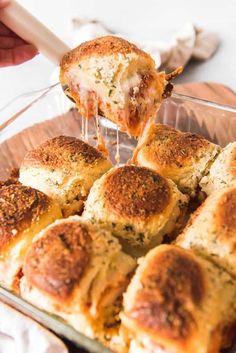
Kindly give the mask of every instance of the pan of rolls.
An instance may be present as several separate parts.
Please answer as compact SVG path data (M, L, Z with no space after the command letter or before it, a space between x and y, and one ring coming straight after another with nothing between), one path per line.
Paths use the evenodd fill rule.
M110 122L103 126L105 119L100 122L108 153L94 146L94 139L85 141L76 129L75 120L70 120L71 111L60 117L61 129L58 128L58 118L32 126L3 142L0 157L3 161L7 152L13 145L20 150L22 146L14 144L27 136L38 141L27 146L13 166L20 168L17 174L0 182L0 272L1 298L4 299L4 289L12 292L14 297L27 302L45 312L49 322L52 316L57 317L77 332L101 344L92 350L98 352L109 351L117 353L208 353L231 352L236 338L236 143L231 138L223 146L200 130L198 134L186 127L180 130L172 110L172 120L152 123L138 144L121 132L119 140L121 159L119 164L108 154L115 149L117 154L116 131ZM63 76L68 69L68 63L72 62L71 73L75 71L75 53L68 62L63 62ZM134 63L145 68L145 56L139 63L134 55ZM106 111L109 106L100 105ZM44 138L37 138L37 133Z

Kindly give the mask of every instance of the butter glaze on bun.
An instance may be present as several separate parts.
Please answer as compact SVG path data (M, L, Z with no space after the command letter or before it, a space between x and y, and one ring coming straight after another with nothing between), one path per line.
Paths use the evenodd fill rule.
M177 221L181 214L188 200L188 198L180 192L172 181L146 168L130 165L113 168L95 182L91 189L85 205L83 216L91 222L111 231L113 235L117 236L121 242L125 250L134 255L146 252L149 248L161 243L164 236L170 233L175 229Z
M49 226L38 235L27 253L23 269L24 276L20 283L21 294L25 299L51 313L61 316L79 331L93 338L100 338L103 342L111 326L114 332L117 328L117 309L121 309L121 302L120 298L129 281L131 272L135 269L136 263L132 258L122 252L118 240L105 231L101 230L86 222L78 216L73 216L66 219L60 220Z
M200 185L203 191L208 195L218 190L228 187L236 187L236 141L227 145L221 152L217 157L211 166L208 174L201 180Z
M61 218L61 211L59 205L43 193L30 187L24 186L18 183L0 187L0 281L8 287L17 290L19 278L21 271L22 265L26 251L30 245L34 237L39 231L58 218Z
M41 145L32 150L27 153L21 165L20 172L20 181L24 184L40 190L54 199L58 201L61 206L64 216L68 216L77 213L81 213L87 195L94 181L113 166L110 161L104 157L102 153L95 148L75 137L63 136L58 136L45 142Z
M190 248L210 259L236 277L236 188L225 188L211 194L205 201L192 215L186 227L176 240L176 243L180 246L186 248Z
M124 296L124 310L121 315L123 335L128 339L129 353L142 353L167 352L184 353L188 352L195 353L202 353L219 352L221 348L231 345L235 335L236 304L235 300L236 287L232 277L213 263L201 257L197 256L190 250L185 250L173 245L160 245L152 250L143 258Z
M135 164L149 168L159 173L164 176L173 180L181 191L190 195L194 196L200 180L209 170L210 166L220 149L220 147L210 142L201 136L193 133L179 131L170 126L161 124L153 124L148 131L141 144L134 153L133 162Z

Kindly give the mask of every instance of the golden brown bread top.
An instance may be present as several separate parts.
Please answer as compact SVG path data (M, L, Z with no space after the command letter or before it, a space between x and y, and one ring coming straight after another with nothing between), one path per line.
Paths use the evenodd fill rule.
M97 149L86 143L81 140L74 137L64 136L59 136L46 141L35 149L28 152L25 157L22 165L23 167L28 165L33 166L42 166L50 168L62 168L66 171L70 171L74 164L81 162L83 162L89 165L94 164L98 161L106 159Z
M227 234L227 238L231 237L235 237L236 233L236 188L231 188L233 189L230 189L222 195L217 205L215 213L216 214L216 218L215 218L217 226L217 229L219 229L220 236L224 237L226 233ZM235 240L235 246L236 244L236 238Z
M143 287L137 293L134 305L130 312L126 313L130 318L135 320L137 324L155 336L156 331L161 335L176 340L184 340L196 326L191 311L193 305L200 306L203 299L205 290L203 273L198 263L183 249L171 246L168 251L159 252L149 260L140 280Z
M140 49L135 45L121 38L113 36L106 36L98 38L93 40L87 41L83 43L74 49L70 51L62 58L61 64L62 70L73 63L76 63L85 58L91 56L100 56L120 54L127 55L125 54L135 53L142 56L151 61L153 61L149 55Z
M0 187L0 248L1 250L11 242L11 240L16 238L17 234L29 228L33 223L37 221L41 214L45 212L50 205L50 199L46 195L41 192L30 187L24 186L20 184L12 184Z
M223 238L229 239L229 237L235 237L236 227L236 212L235 214L236 206L236 188L230 188L227 190L225 190L217 201L214 211L214 215L213 215L218 235L216 236L220 236ZM208 197L194 213L192 213L190 218L187 224L184 232L182 236L184 237L185 231L187 232L189 227L191 227L199 217L203 214L206 207L209 203L211 199L215 197L216 193ZM235 246L236 244L236 238L235 240Z
M192 161L199 151L203 150L211 143L199 135L187 132L181 132L167 125L156 124L151 127L148 140L145 144L147 151L146 151L148 159L153 160L157 163L161 165L175 165L178 167L182 167L185 163L185 165Z
M134 217L145 218L154 214L161 213L165 208L167 206L171 196L170 193L170 188L166 179L160 175L146 168L130 165L114 169L107 177L104 186L104 197L106 206L119 215L130 217Z
M77 222L68 222L56 224L48 228L41 238L34 242L27 254L23 270L29 284L46 293L55 299L61 301L68 299L76 285L79 284L90 258L91 246L91 238L87 227Z

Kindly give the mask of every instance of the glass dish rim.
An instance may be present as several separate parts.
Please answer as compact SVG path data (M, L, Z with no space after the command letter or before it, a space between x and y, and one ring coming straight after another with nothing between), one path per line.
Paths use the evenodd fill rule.
M114 353L98 341L87 336L77 331L63 320L61 318L51 314L31 304L13 292L7 289L0 284L0 298L3 302L12 306L19 311L42 324L47 328L50 329L58 335L67 339L73 343L79 348L83 348L95 353ZM14 101L19 99L23 96L28 96L29 102L26 104L17 112L9 118L9 122L0 122L0 135L8 125L12 122L19 119L22 114L33 106L39 101L60 87L60 83L56 83L41 90L31 91L16 97L0 109L0 112L4 111L8 106L13 105ZM179 100L180 101L186 101L223 111L236 113L236 106L221 104L213 101L173 92L170 98ZM114 127L114 124L108 121ZM2 128L1 128L3 124L6 125Z
M0 107L0 113L4 112L4 110L8 109L12 105L13 105L15 101L28 97L29 98L29 102L23 106L20 110L16 112L4 121L0 121L0 134L4 132L5 128L6 128L12 123L19 119L22 114L43 98L49 94L55 89L58 89L62 85L58 82L49 86L36 90L27 92L17 96L11 100L6 104L2 107ZM222 111L236 113L236 106L225 104L218 103L213 101L184 94L173 92L171 96L165 100L171 99L175 99L193 103L208 107L217 109Z
M95 339L93 339L80 332L76 330L70 325L66 323L63 319L58 316L50 314L50 313L28 302L18 295L12 291L6 288L0 283L0 300L4 303L11 306L16 310L34 320L45 327L47 329L51 330L59 336L68 340L74 344L78 348L85 349L92 353L115 353L103 345L102 343Z

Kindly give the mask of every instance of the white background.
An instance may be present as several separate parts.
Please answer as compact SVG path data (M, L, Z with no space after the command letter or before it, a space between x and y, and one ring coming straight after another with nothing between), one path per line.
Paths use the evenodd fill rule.
M102 20L108 27L119 33L127 34L135 39L152 39L167 40L187 22L192 22L197 25L218 33L222 42L217 53L208 62L191 64L186 69L180 80L181 82L202 81L211 81L223 83L236 90L236 0L146 0L20 0L21 3L69 44L71 37L71 18L79 16ZM0 107L16 95L26 91L43 87L48 85L54 67L47 59L40 55L32 61L13 68L0 69Z

